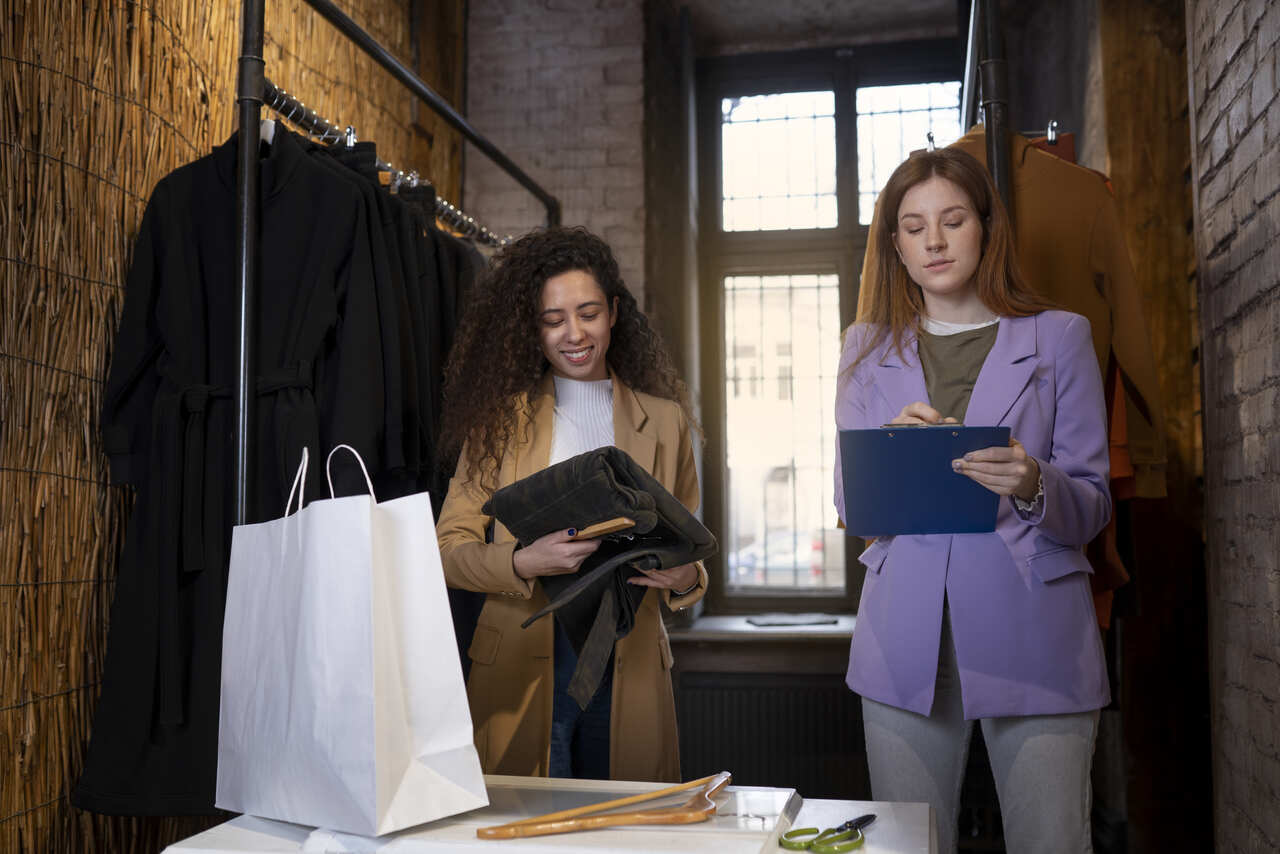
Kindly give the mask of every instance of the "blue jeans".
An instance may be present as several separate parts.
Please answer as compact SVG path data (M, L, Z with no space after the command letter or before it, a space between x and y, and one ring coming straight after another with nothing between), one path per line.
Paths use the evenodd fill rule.
M586 709L582 709L567 693L577 662L577 656L563 628L557 621L555 629L553 719L551 728L549 777L603 779L610 779L610 726L613 665L612 656L596 692Z

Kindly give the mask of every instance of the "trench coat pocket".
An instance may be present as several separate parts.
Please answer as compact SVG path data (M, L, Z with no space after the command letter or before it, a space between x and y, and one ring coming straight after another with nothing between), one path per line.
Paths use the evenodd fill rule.
M477 625L472 642L468 650L468 656L474 662L486 665L493 664L496 660L502 632L493 626Z
M882 538L877 540L863 550L858 559L868 570L879 574L890 549L891 541Z
M1084 554L1078 549L1068 546L1059 546L1030 555L1027 559L1027 563L1036 577L1043 583L1048 583L1076 572L1092 572L1092 568Z

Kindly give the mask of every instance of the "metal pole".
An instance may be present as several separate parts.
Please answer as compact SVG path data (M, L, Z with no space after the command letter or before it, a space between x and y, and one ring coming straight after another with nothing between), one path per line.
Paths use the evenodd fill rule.
M973 0L970 9L960 109L961 115L961 132L966 133L977 122L977 83L978 51L980 42L978 12L978 0Z
M468 140L540 200L546 208L548 225L559 225L561 217L560 202L539 185L489 140L478 131L442 97L329 0L305 0L308 4L369 55L405 86L425 102Z
M1011 193L1007 71L999 12L999 0L974 0L982 4L981 14L983 41L982 59L980 63L982 92L982 105L985 128L988 167L1012 223L1014 216Z
M235 524L245 524L252 516L249 487L254 461L256 351L254 337L259 266L258 259L260 195L259 177L260 113L263 96L264 64L263 57L265 0L244 0L242 8L242 36L237 85L239 124L237 171L236 236L236 256L238 264L239 333L238 370L236 380L236 453Z

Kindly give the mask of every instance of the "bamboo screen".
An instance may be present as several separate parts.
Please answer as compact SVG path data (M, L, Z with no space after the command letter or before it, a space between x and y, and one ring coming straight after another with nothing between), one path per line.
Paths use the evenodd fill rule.
M0 851L154 851L217 820L109 818L78 812L68 802L89 738L104 653L116 566L132 496L109 484L96 424L135 231L152 187L169 170L207 153L233 130L233 80L239 48L239 2L182 0L0 1L0 186L0 612ZM356 125L360 138L377 141L381 158L431 177L445 197L458 199L459 143L454 133L299 0L267 2L267 76L328 118ZM416 59L430 83L456 104L461 82L461 0L342 0L343 9L406 62Z

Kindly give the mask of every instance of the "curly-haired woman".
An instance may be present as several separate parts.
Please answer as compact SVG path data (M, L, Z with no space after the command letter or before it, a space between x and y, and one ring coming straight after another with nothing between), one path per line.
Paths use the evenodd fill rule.
M577 660L564 632L554 620L539 620L523 630L520 625L548 601L536 580L541 576L574 572L597 545L557 531L520 548L508 531L480 509L495 490L567 458L609 444L624 450L689 508L696 507L698 492L686 393L663 346L623 282L609 246L584 229L552 228L530 234L501 251L469 305L446 371L442 452L461 456L436 529L449 585L488 594L468 654L471 660L468 690L477 748L486 773L666 781L679 779L675 710L670 676L671 654L658 603L684 608L702 597L708 581L700 563L644 574L631 582L659 590L644 597L631 633L616 643L611 669L584 711L566 693Z

